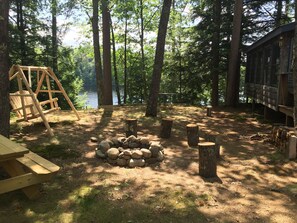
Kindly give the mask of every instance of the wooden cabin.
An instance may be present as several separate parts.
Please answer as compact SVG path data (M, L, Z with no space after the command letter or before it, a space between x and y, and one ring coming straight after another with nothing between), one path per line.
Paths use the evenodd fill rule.
M293 108L294 104L293 91L292 62L292 56L294 31L295 23L291 23L277 28L266 35L247 48L247 61L245 87L246 96L253 99L257 103L259 103L276 111L284 113L288 121L288 117L293 117Z

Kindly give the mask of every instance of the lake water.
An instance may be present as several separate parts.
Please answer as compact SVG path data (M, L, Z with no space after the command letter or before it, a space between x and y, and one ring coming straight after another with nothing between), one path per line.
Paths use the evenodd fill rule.
M89 91L90 92L86 92L87 98L87 100L85 106L89 108L97 108L97 105L98 101L97 103L98 98L97 96L97 92ZM111 92L113 93L113 105L117 105L118 103L118 101L117 96L115 91Z

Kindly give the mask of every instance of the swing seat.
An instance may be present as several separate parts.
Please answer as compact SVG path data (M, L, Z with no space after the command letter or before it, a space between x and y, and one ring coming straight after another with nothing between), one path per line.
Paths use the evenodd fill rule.
M80 120L79 115L70 99L66 93L62 85L57 77L51 68L49 67L29 66L13 65L9 71L9 81L17 80L18 86L19 91L14 93L10 94L10 103L12 107L12 111L16 113L19 118L17 121L26 121L39 117L42 119L45 126L50 136L55 136L45 116L45 114L55 111L60 109L58 105L58 98L53 98L53 94L62 94L68 104L74 112L78 120ZM37 96L41 93L50 99L45 101L40 102L37 100ZM34 83L34 89L32 89L32 83ZM32 81L32 77L34 77L33 82Z
M33 101L32 96L29 92L30 91L18 91L14 93L10 93L10 103L12 107L12 111L16 113L19 119L17 120L20 121L27 120L37 118L41 116ZM47 114L54 111L60 110L60 108L58 105L58 98L52 98L52 100L48 100L39 102L37 98L37 102L40 106L43 113L43 114ZM47 105L48 104L52 105L50 109L45 109L45 105ZM24 99L24 108L22 105L22 96ZM24 110L25 110L26 116L26 118L24 114Z

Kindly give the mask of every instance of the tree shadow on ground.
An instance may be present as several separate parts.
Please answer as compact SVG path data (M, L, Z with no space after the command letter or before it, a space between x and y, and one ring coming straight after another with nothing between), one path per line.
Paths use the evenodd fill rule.
M279 215L294 219L293 213L297 210L294 190L296 174L296 162L278 158L275 154L276 149L271 145L261 141L250 141L250 136L259 132L265 134L271 129L270 125L260 123L248 114L239 110L233 113L223 110L215 110L212 117L206 117L205 111L199 108L179 107L161 108L162 117L154 118L143 117L144 107L131 107L115 108L111 114L102 110L84 111L80 121L64 121L63 117L49 117L50 123L55 133L55 137L49 139L41 123L31 127L24 126L12 134L13 138L21 142L29 148L46 148L50 145L62 146L65 150L69 149L77 152L79 156L61 158L49 153L48 158L63 168L52 182L45 184L43 198L37 202L27 200L21 192L11 192L0 197L0 222L7 220L6 213L15 222L33 222L38 220L48 222L61 222L66 219L70 222L201 222L207 221L218 222L232 222L236 221L247 222L273 222ZM132 169L116 167L94 157L94 150L98 144L90 141L90 136L96 136L99 140L124 135L123 120L129 115L138 118L140 135L148 136L153 140L160 140L164 146L166 158L162 163L149 166L142 169ZM221 158L218 162L218 176L220 181L205 180L198 175L198 150L187 146L185 125L190 123L198 123L201 131L204 135L215 134L219 135L222 151ZM174 117L172 137L168 139L158 139L160 119L166 116ZM272 204L273 213L266 211L267 202ZM277 201L278 205L271 201Z

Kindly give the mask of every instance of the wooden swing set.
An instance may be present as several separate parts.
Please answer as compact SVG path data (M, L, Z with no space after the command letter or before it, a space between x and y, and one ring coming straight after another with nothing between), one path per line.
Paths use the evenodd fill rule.
M9 80L11 81L17 79L18 91L10 94L10 103L12 107L12 111L16 113L18 117L18 121L27 121L36 118L41 117L48 132L52 136L54 135L52 130L45 116L45 114L55 111L60 110L60 107L58 105L58 98L52 96L57 93L62 93L67 102L79 120L80 118L78 113L73 104L66 93L62 85L53 71L50 67L26 66L17 65L13 65L9 72ZM37 97L41 93L47 93L48 100L42 101L40 102ZM37 87L34 92L32 89L33 85ZM45 86L43 85L44 81L47 82ZM32 78L33 75L36 78Z

